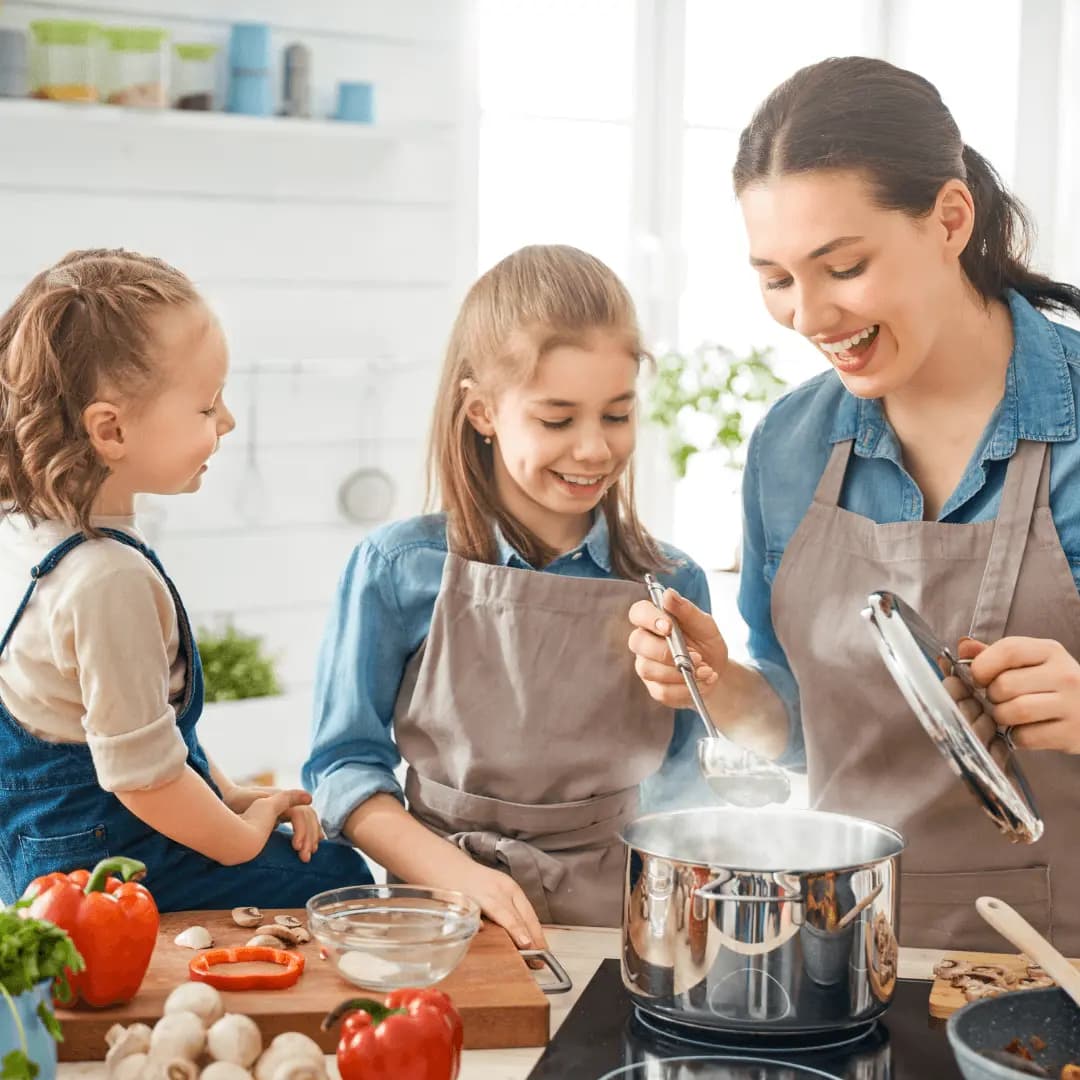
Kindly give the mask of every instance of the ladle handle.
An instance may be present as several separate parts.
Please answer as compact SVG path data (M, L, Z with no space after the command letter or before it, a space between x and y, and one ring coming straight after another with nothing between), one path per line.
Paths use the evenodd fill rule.
M703 722L710 737L717 738L720 734L713 721L698 687L694 673L692 660L677 622L663 607L663 589L652 574L646 574L644 580L652 602L667 618L671 632L665 637L674 662L681 673L697 712Z
M1080 972L1022 916L1006 903L994 897L983 896L976 900L976 910L988 924L1045 971L1076 1003L1080 1006Z

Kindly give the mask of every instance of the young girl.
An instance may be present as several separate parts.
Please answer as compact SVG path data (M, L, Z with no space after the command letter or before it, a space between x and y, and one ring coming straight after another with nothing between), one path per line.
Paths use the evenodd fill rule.
M451 334L434 419L428 473L438 480L444 513L397 522L374 533L354 551L340 584L317 671L314 743L303 776L329 838L344 836L403 880L465 891L523 946L543 943L542 922L614 925L620 920L623 852L618 829L638 808L638 786L696 733L694 718L683 714L673 740L674 713L652 703L635 677L626 643L625 612L645 591L641 576L652 570L707 605L703 571L678 552L655 543L635 516L630 465L635 442L637 374L643 352L631 298L616 276L598 260L571 247L525 247L498 264L471 287ZM409 765L403 793L394 777L400 752Z
M991 166L966 143L935 87L917 75L872 58L826 60L798 72L771 93L742 134L733 175L766 308L775 319L805 337L832 368L778 401L754 433L744 481L745 541L739 606L750 629L751 666L732 663L714 622L669 594L664 603L698 645L712 673L704 681L715 720L729 734L792 765L806 764L812 805L893 825L906 837L901 920L903 944L940 949L994 949L1001 941L976 913L975 898L992 894L1016 906L1068 956L1080 952L1080 868L1074 845L1080 808L1080 460L1076 402L1080 391L1080 333L1047 318L1046 310L1080 315L1080 289L1037 273L1025 259L1026 218ZM1009 726L1046 827L1037 845L1008 844L926 736L879 657L860 615L870 591L892 589L916 608L946 643L958 643L975 680L987 688L997 726ZM632 611L638 668L658 700L681 705L684 696L661 635L667 621L647 602Z
M319 846L319 826L306 792L234 786L208 759L195 733L203 702L202 670L187 615L173 585L135 527L133 502L137 492L172 494L198 490L210 456L235 423L222 398L228 357L220 328L186 277L161 261L121 251L75 251L31 282L0 321L0 785L0 899L10 903L41 873L91 866L108 855L127 855L147 864L149 885L161 910L300 905L319 889L372 880L361 855L337 844ZM292 824L292 838L274 828L282 817Z

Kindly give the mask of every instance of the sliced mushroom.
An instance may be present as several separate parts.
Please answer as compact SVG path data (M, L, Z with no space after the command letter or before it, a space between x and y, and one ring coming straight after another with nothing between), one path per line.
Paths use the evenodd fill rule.
M258 927L257 935L270 935L290 945L298 945L311 940L310 935L304 927L292 928L276 924L265 924Z
M292 943L283 941L276 937L266 934L257 934L248 940L245 944L249 947L265 947L278 948L289 947Z
M174 939L174 944L181 947L199 950L209 948L213 943L213 939L206 927L198 926L192 926L179 933Z
M178 1012L188 1012L198 1016L204 1028L208 1028L224 1014L224 1003L219 991L205 983L188 982L177 987L169 994L164 1004L163 1014L168 1015Z
M256 927L262 922L263 914L259 907L250 906L248 907L237 907L232 910L232 918L235 924L241 927L247 928Z
M291 915L279 915L274 918L274 922L279 925L290 928L296 928L303 925L302 921Z
M965 999L970 1001L999 996L1006 992L1005 988L995 984L989 983L984 983L974 982L964 987L963 991Z
M216 1022L207 1033L207 1048L210 1054L215 1060L229 1062L248 1068L259 1058L263 1048L261 1033L253 1020L246 1015L226 1013L224 1017Z

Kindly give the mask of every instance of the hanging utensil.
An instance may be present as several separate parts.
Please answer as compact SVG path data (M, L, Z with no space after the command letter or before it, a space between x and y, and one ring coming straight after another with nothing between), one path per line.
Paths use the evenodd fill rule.
M693 663L678 624L663 608L663 589L652 574L646 574L645 581L652 603L663 613L671 628L666 640L673 659L688 689L696 711L706 729L707 737L698 741L698 760L702 775L714 793L725 802L738 807L756 807L785 802L790 796L790 781L784 770L752 751L739 746L721 733L712 720L695 678Z

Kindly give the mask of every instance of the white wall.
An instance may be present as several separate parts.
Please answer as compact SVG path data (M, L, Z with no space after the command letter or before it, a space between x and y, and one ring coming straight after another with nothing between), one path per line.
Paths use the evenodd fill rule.
M296 40L312 47L317 113L330 112L338 79L367 79L376 83L376 126L372 130L346 126L0 101L0 308L34 272L77 246L123 246L166 258L190 274L221 317L231 343L233 369L225 396L238 419L197 496L155 500L148 506L147 527L197 623L215 625L231 618L239 628L262 634L281 659L283 679L299 697L289 721L290 756L302 756L309 728L306 698L327 603L346 557L365 529L344 519L337 505L337 486L352 469L366 464L386 470L396 486L391 517L420 510L422 449L440 354L454 310L475 263L475 137L472 127L468 0L365 0L361 2L172 0L48 3L25 1L0 6L0 26L24 27L31 19L72 15L114 24L160 25L177 40L227 41L229 22L257 18L275 26L275 51ZM240 768L247 760L226 746L221 755Z

